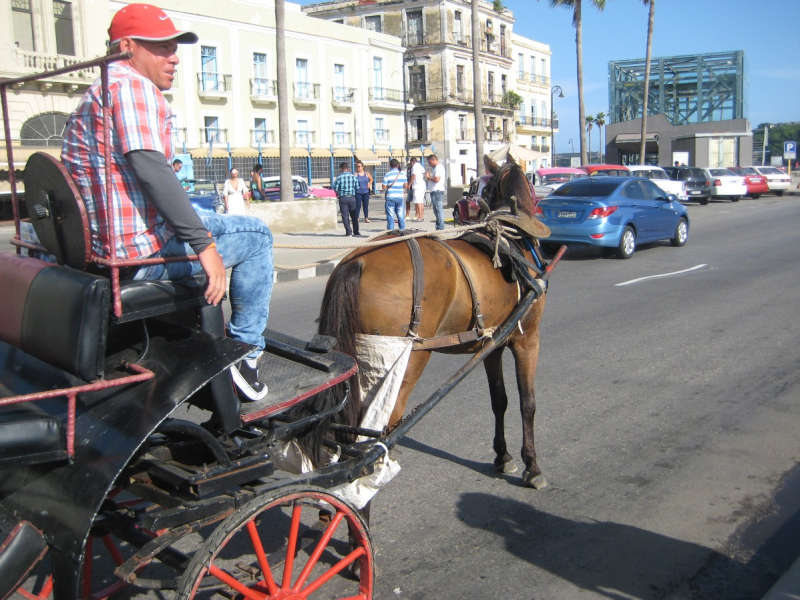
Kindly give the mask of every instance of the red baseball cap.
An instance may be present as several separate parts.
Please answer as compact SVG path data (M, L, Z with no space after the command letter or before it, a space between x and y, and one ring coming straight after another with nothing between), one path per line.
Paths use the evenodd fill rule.
M114 16L108 31L111 45L118 42L123 38L128 37L148 41L162 41L175 39L179 43L191 44L198 42L198 36L192 32L181 32L176 29L172 21L161 8L148 4L134 3L126 6L119 10Z

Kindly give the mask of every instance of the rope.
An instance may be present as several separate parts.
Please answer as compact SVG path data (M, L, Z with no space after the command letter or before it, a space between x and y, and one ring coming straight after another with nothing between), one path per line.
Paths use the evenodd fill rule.
M374 248L398 243L403 241L420 237L448 237L454 234L459 234L463 232L487 227L486 222L456 227L450 229L431 232L421 231L378 241L371 241L392 231L388 230L374 234L368 238L366 242L343 245L316 245L276 244L272 247L279 249L329 250L342 250L330 257L302 265L274 265L274 269L285 270L297 270L312 267L330 262L349 254L353 249L364 248Z

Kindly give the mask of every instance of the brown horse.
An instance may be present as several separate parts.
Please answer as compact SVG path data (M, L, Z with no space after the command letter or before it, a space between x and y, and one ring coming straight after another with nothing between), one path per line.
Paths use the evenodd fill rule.
M355 356L356 334L406 337L410 325L414 271L409 248L404 242L373 248L359 249L348 255L331 274L322 302L319 332L339 339L339 350ZM424 293L421 304L421 317L417 333L422 339L469 331L474 326L473 299L464 271L451 253L438 242L427 238L418 238L424 265ZM548 484L537 463L534 441L535 396L534 383L539 351L539 325L545 305L545 296L541 295L506 343L515 358L523 428L522 458L525 468L522 478L525 484L538 489ZM519 286L508 277L508 270L494 269L490 256L466 241L451 240L445 242L459 257L471 275L487 328L501 326L516 306L519 298ZM502 168L486 157L485 164L493 177L484 194L491 210L509 208L514 195L520 212L532 216L533 206L530 186L522 169L510 159ZM502 473L512 473L517 470L508 451L504 431L504 414L508 405L502 366L503 345L484 360L495 421L494 450L496 454L494 464ZM409 396L432 355L430 350L412 351L389 426L396 425L402 419ZM351 402L338 421L350 425L357 425L359 410L356 402ZM435 351L453 353L475 353L483 342L476 341ZM300 441L310 455L318 457L307 441ZM350 383L356 398L358 381L354 376ZM314 435L324 435L324 429L318 427ZM528 250L525 258L535 261Z

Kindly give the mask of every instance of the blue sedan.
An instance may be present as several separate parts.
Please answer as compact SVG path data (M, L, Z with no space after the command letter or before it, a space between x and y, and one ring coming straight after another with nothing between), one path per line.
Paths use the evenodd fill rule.
M536 205L536 215L551 229L551 236L544 241L547 247L559 244L581 244L615 249L617 256L624 259L630 258L636 249L637 244L667 239L675 246L683 246L688 239L689 225L688 211L673 195L669 195L648 179L625 177L593 177L577 179L566 183Z

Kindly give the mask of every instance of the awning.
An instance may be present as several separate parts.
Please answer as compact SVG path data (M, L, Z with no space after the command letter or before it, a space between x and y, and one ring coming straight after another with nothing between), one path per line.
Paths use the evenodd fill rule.
M366 149L358 149L355 153L357 159L366 165L378 165L383 163L383 160L375 153L370 150Z
M421 149L410 149L409 152L409 157L419 157L419 158L423 157L423 155Z
M352 158L353 154L351 150L344 148L338 148L333 150L333 156L337 158Z
M311 157L320 157L327 158L331 157L331 153L328 149L322 148L313 148L311 151Z
M239 147L231 150L231 155L235 157L258 157L258 148L246 147Z
M209 148L197 148L190 150L190 156L194 159L206 159L209 155ZM227 158L230 156L227 148L219 147L213 147L211 153L211 158Z
M617 134L614 141L618 144L621 143L641 143L641 133L626 133L624 134ZM646 136L646 141L648 142L652 141L657 142L658 140L658 133L648 133Z
M27 162L28 158L36 152L43 152L52 156L60 160L61 152L61 146L56 146L41 147L31 146L18 147L12 146L12 150L15 167L19 167ZM4 143L0 145L0 165L7 169L8 165L7 155Z
M263 158L276 158L280 156L280 150L277 148L262 148L262 152L261 154Z
M290 157L308 157L309 153L307 149L301 148L290 148Z
M378 149L376 153L378 157L383 158L389 158L394 154L395 156L399 155L397 149L392 152L391 152L387 149ZM398 151L402 153L402 150Z

